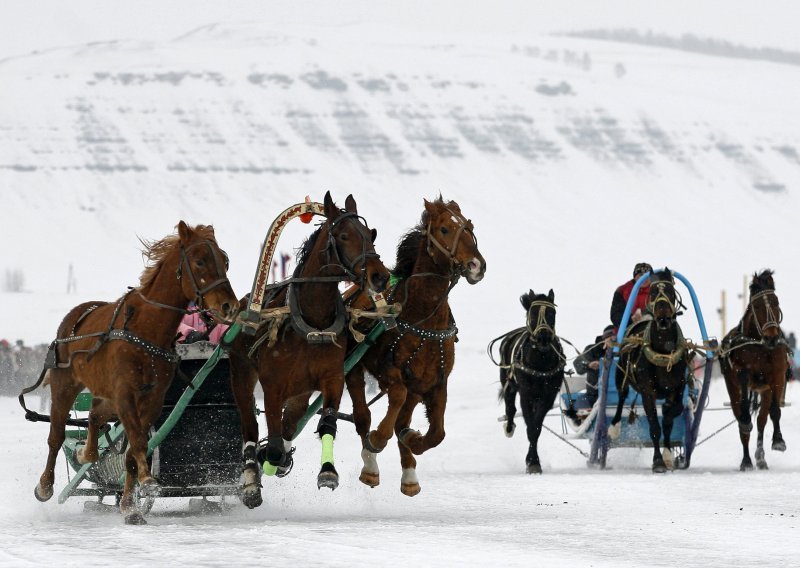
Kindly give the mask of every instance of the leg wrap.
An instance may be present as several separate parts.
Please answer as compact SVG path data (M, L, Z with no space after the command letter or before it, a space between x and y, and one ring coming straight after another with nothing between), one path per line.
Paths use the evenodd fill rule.
M242 459L244 464L242 469L251 469L258 470L256 444L253 442L248 442L244 445L243 450Z
M269 462L271 464L275 466L281 466L285 465L287 453L284 448L284 442L281 436L270 436L268 437L266 446L259 447L259 463Z
M328 434L334 437L336 436L337 428L337 413L335 409L331 408L326 408L322 411L316 432L321 436Z

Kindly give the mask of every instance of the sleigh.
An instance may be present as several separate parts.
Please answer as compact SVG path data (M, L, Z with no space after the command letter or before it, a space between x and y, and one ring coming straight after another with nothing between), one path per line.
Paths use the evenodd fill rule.
M650 276L645 274L636 282L624 313L614 347L608 350L601 362L598 384L598 397L593 402L577 376L566 381L559 398L562 415L562 427L565 435L591 440L591 449L588 462L590 466L605 468L609 449L621 447L652 447L649 427L640 396L631 388L624 403L627 412L623 415L619 437L612 439L608 433L608 427L616 410L620 395L616 386L616 375L619 371L620 350L639 288ZM703 343L702 356L698 366L703 368L703 379L699 382L689 375L683 394L683 413L674 423L670 439L673 444L673 459L677 468L688 468L696 445L703 413L707 400L711 377L713 354L718 342L708 338L702 313L694 290L688 280L678 272L672 272L675 279L681 281L689 292ZM657 400L657 407L660 421L663 400ZM686 370L690 375L696 366L692 365Z

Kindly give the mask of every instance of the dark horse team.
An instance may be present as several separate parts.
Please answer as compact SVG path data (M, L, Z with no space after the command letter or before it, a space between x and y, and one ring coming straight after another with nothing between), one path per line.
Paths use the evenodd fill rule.
M628 305L632 323L621 332L622 341L615 345L611 332L578 356L584 369L588 360L594 360L595 368L605 364L604 376L614 373L618 399L606 435L614 441L620 436L623 410L630 389L634 390L645 411L653 453L652 471L661 473L673 468L673 429L675 421L685 413L685 399L694 365L693 358L698 349L711 349L711 345L696 346L685 338L678 321L683 304L675 288L675 277L669 269L655 271L645 262L635 266L633 279L618 288L612 301L610 331L617 331ZM755 458L758 469L767 469L763 440L765 425L769 417L773 423L772 450L785 452L786 446L780 429L781 406L789 370L791 350L780 326L782 315L771 270L753 274L747 308L738 325L727 334L716 352L727 387L743 448L742 471L754 468L748 446L753 427L751 414L758 410L756 425L758 434ZM504 404L503 429L508 438L514 434L517 395L522 408L529 445L525 460L527 473L542 473L537 443L546 417L565 381L565 358L560 339L555 332L556 307L552 290L546 295L530 291L519 298L526 312L526 325L508 332L489 343L488 352L494 362L493 347L499 341L500 397ZM568 397L569 405L563 413L565 419L580 421L572 405L572 397ZM618 350L618 359L613 359L611 348L614 344ZM605 412L595 400L593 412ZM640 279L637 296L630 295ZM632 409L628 421L635 421L636 417ZM606 356L594 353L608 349Z

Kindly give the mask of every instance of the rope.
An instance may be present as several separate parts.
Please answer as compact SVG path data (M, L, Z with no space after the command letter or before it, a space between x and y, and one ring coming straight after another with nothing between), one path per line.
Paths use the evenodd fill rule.
M589 458L589 453L585 452L553 430L546 425L542 424L543 428L554 435L554 436L562 441L566 444L573 448L581 454L584 458Z

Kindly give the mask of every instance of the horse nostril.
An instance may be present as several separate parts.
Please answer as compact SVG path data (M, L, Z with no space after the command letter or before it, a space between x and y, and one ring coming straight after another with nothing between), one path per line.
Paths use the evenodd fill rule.
M227 317L230 314L231 306L228 302L222 304L221 309L222 307L222 314Z

